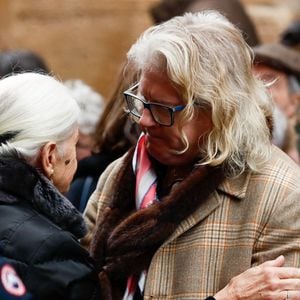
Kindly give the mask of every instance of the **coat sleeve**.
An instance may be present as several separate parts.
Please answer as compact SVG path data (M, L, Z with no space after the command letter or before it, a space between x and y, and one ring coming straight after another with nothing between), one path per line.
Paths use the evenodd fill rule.
M253 258L254 265L261 263L266 260L281 255L285 255L285 265L288 266L300 267L300 207L299 203L300 195L300 189L298 188L278 201L276 206L266 225L263 229L256 243Z
M79 244L76 240L66 239L63 232L50 238L37 251L31 262L27 266L25 275L23 273L23 280L29 291L34 295L34 299L53 300L53 299L76 300L82 300L95 299L99 294L100 287L98 283L97 272L93 262L86 251Z
M25 282L29 291L30 290L36 299L50 300L57 299L83 300L94 299L99 292L99 289L96 276L93 276L91 269L87 265L71 260L54 261L32 265L28 269L29 274Z

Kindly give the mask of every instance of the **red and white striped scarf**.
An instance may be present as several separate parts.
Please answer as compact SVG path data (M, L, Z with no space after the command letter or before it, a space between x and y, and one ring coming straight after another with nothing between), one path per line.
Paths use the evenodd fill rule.
M157 200L156 190L157 186L157 177L154 171L145 146L145 136L146 135L142 134L139 139L137 143L133 157L132 163L134 172L136 176L136 191L135 189L136 208L137 210L146 208L147 207ZM127 281L127 287L124 295L122 300L133 300L134 295L138 284L141 292L143 292L145 284L146 276L146 271L143 271L139 277L134 276L130 276Z

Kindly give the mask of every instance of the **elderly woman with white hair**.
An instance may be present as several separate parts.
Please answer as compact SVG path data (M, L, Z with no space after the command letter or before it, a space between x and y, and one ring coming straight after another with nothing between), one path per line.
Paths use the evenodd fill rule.
M96 190L89 202L85 214L90 233L83 241L88 246L100 269L99 275L103 299L204 299L231 300L300 299L300 261L299 257L300 249L300 174L299 167L283 152L271 144L272 103L265 87L252 73L252 52L238 29L219 13L206 11L196 14L186 14L148 29L131 48L128 54L129 64L140 76L124 93L128 113L144 131L135 148L130 150L121 158L111 164L101 176Z
M81 247L78 241L86 232L85 224L80 214L62 194L67 191L77 166L76 153L75 147L78 139L78 124L79 108L64 86L52 77L33 73L23 73L0 80L0 254L6 258L15 268L28 289L35 299L91 299L96 295L98 287L96 274L93 262L86 251Z

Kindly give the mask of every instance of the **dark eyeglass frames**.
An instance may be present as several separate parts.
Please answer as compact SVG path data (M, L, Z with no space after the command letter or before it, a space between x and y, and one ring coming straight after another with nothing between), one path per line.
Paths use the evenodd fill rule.
M173 107L157 103L148 102L133 93L137 90L139 84L136 84L127 90L123 93L125 97L126 102L129 113L138 121L141 117L145 108L149 110L154 120L159 124L163 126L169 127L174 124L174 113L178 111L182 111L187 105L182 105Z

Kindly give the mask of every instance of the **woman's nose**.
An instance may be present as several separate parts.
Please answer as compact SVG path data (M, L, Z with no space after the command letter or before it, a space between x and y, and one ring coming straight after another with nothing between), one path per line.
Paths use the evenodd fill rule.
M144 109L139 121L139 125L140 125L144 127L148 127L155 126L157 124L153 118L151 113L149 109L147 108Z

